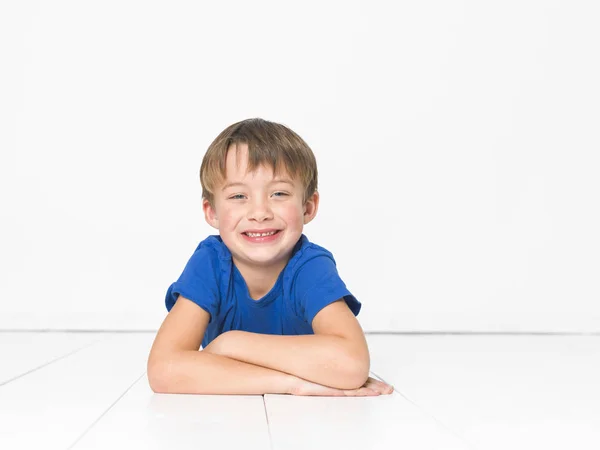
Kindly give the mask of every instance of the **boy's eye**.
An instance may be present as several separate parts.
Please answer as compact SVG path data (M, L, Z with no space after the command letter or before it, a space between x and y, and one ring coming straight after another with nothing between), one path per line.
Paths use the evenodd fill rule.
M243 194L237 194L230 196L229 199L236 200L240 200L245 198L245 195ZM279 192L275 192L271 195L278 197L290 196L289 195L289 194L285 192L277 191Z

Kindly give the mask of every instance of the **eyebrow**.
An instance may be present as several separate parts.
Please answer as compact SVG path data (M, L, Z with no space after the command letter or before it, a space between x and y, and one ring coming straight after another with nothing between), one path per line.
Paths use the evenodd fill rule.
M282 183L286 183L291 185L294 186L294 182L289 179L285 178L276 178L269 183L269 185L273 184ZM237 186L241 186L245 187L247 185L241 182L231 182L226 184L222 187L222 191L226 190L227 188Z

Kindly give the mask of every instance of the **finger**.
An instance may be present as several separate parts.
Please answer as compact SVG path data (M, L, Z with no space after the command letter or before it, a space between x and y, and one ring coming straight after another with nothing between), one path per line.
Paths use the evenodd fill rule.
M366 392L367 390L367 395L372 396L377 396L381 394L378 390L370 388L365 388Z
M365 387L361 387L363 388L358 389L358 395L363 396L377 396L381 394L377 391L371 388Z
M385 383L381 383L374 389L376 389L383 394L390 394L394 390L393 386L389 385Z
M387 383L379 381L373 380L373 382L372 383L368 383L365 387L375 390L381 393L382 394L390 394L394 390L393 386L387 384Z
M365 387L364 388L364 389L368 389L372 391L374 391L380 394L384 391L383 387L374 383L363 386Z
M377 392L365 387L361 387L361 388L349 390L344 390L345 395L348 396L353 397L360 396L358 397L368 396L372 396L379 395Z
M370 378L364 386L372 389L376 388L380 389L384 388L389 385L384 382L377 380L371 379Z

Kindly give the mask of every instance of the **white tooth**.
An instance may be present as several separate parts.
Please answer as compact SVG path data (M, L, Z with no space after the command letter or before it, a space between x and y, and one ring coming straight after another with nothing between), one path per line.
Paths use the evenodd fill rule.
M272 231L274 232L262 233L246 233L251 237L263 237L272 235L276 233L276 231Z

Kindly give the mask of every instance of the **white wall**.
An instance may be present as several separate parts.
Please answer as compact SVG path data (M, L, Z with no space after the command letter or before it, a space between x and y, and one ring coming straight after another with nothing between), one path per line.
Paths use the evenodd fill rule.
M157 328L165 315L164 296L169 284L176 280L199 241L215 231L203 222L198 171L205 149L224 127L251 116L288 124L311 145L319 162L321 206L317 219L304 230L310 239L332 250L346 284L364 304L360 320L365 330L600 331L600 176L599 138L600 105L600 9L596 1L422 2L343 1L282 3L274 1L164 2L120 1L1 2L0 16L0 328Z

